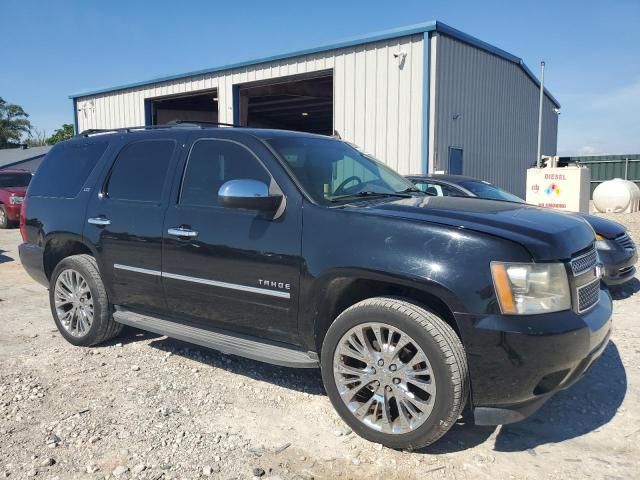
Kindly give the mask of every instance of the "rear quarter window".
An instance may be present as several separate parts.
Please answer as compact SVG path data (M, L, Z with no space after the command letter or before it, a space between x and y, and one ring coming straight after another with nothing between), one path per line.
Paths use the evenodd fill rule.
M89 175L108 146L108 141L96 141L89 143L65 142L55 146L46 156L37 171L29 187L29 195L62 198L73 198L77 196L87 179Z

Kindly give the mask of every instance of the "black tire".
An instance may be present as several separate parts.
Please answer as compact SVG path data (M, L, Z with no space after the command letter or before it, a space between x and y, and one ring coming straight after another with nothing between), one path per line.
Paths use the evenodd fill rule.
M445 434L454 424L459 417L465 406L468 394L468 369L464 347L454 330L443 320L433 313L422 307L399 298L385 297L377 297L362 301L352 306L339 315L327 332L322 346L321 365L323 381L329 397L335 409L352 430L367 440L398 449L418 449L432 444ZM437 390L433 409L423 424L406 433L384 433L369 427L356 418L343 402L337 389L333 371L334 354L340 340L350 329L360 324L379 321L399 329L414 339L427 356L431 364Z
M89 255L83 254L68 257L59 262L51 276L49 294L51 311L58 330L68 342L76 346L93 346L109 340L119 335L124 326L114 321L112 315L112 309L95 259ZM80 337L72 335L62 325L57 313L55 305L55 295L54 291L57 279L62 272L69 269L74 270L81 274L88 284L93 301L94 315L93 321L87 333Z
M4 206L4 205L0 204L0 229L5 229L9 228L10 223L8 219L8 215Z

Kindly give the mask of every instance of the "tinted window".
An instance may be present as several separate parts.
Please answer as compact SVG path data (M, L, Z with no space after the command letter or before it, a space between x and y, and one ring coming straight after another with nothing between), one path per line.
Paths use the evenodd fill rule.
M435 196L465 196L462 192L450 186L443 184L428 182L423 182L419 181L421 182L416 182L416 187L428 195Z
M111 199L152 202L159 202L161 199L166 176L175 145L174 140L147 140L126 145L119 154L112 169L106 190L107 195Z
M69 198L75 197L80 191L90 173L106 149L108 142L103 140L89 143L64 142L57 145L47 154L32 181L29 190L29 195Z
M218 191L225 182L235 179L254 179L269 185L270 181L270 176L251 152L241 145L232 142L220 140L200 140L195 143L192 149L187 163L183 181L180 203L184 205L207 206L218 206Z
M441 186L443 193L444 196L468 196L464 194L464 193L457 189L453 187L446 185L441 185Z
M344 142L328 138L302 137L277 137L267 141L288 165L292 173L302 185L306 191L316 202L327 205L338 202L346 201L365 194L393 194L413 188L413 184L380 162L370 156L366 155Z
M481 181L465 181L460 183L465 188L469 190L477 196L481 198L488 199L521 203L526 203L522 199L487 182Z
M32 175L28 173L9 173L1 174L0 172L0 188L11 187L27 187L31 181Z
M443 196L442 187L441 189L440 185L426 182L416 182L415 184L417 188L428 195L433 196Z

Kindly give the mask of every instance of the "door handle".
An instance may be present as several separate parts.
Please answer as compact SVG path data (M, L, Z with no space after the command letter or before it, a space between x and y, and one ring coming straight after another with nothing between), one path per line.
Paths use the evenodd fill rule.
M180 227L178 228L169 228L168 230L168 234L173 236L182 237L187 237L192 238L197 236L198 232L193 230Z
M93 218L90 218L87 220L89 224L100 226L107 226L111 224L111 222L109 219L102 217L97 217Z

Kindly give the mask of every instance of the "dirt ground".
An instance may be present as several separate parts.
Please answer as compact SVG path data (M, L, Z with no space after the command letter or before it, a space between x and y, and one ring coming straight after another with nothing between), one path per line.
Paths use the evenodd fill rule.
M117 340L92 349L72 347L57 332L49 311L47 291L32 281L22 269L18 256L19 231L15 229L0 232L0 477L65 479L136 478L144 479L245 478L298 479L327 478L540 479L594 478L621 479L640 478L640 282L637 278L614 291L614 335L604 355L578 384L556 396L531 418L519 423L498 428L458 424L437 444L418 453L395 451L361 440L348 429L333 410L323 390L319 371L286 369L233 357L154 335L128 330ZM640 244L640 214L611 216L629 227L636 243Z

